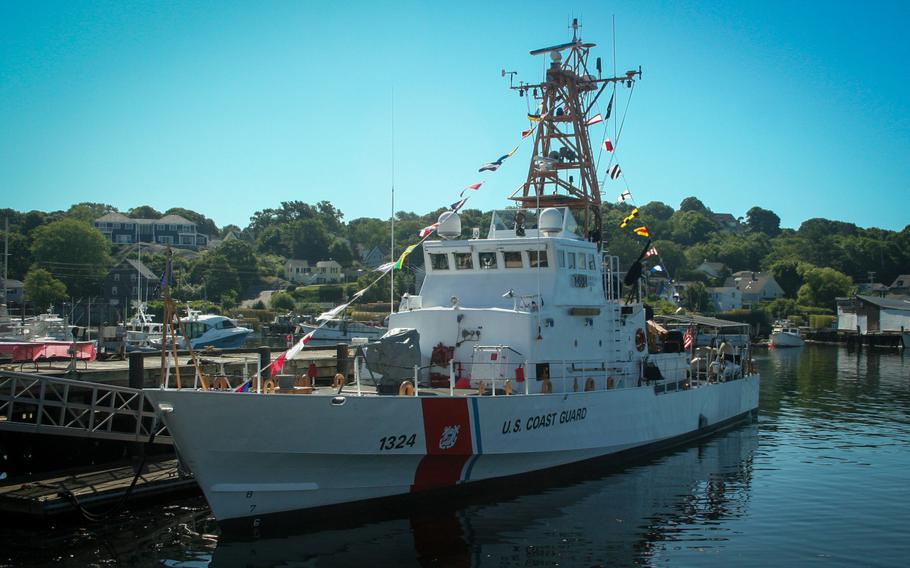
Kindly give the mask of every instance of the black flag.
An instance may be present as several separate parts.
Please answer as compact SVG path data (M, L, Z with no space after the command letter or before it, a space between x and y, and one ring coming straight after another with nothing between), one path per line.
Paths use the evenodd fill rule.
M604 120L608 120L610 118L612 110L612 106L615 94L615 91L614 91L609 102L604 116Z

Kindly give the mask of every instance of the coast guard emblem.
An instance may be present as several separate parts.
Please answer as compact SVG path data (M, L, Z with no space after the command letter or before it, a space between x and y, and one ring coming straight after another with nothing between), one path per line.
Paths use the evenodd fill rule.
M444 450L452 448L456 444L461 425L454 425L452 426L446 426L443 431L439 441L439 448Z

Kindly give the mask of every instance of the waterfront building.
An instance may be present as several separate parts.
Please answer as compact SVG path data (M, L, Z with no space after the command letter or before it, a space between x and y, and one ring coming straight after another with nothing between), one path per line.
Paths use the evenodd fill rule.
M128 217L120 213L112 212L96 219L93 224L108 240L116 244L150 243L195 249L206 245L208 241L208 236L198 232L195 224L180 215L167 215L159 219L136 219Z
M725 264L721 262L709 262L705 259L701 264L694 269L694 271L704 274L710 278L715 279L721 278L725 274L729 272Z
M837 298L838 330L858 332L865 334L872 332L897 332L910 331L910 296L898 296L880 297L859 294L853 297Z

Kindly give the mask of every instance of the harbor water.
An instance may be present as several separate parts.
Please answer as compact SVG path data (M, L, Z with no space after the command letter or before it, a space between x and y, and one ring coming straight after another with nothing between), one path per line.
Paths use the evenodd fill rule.
M846 566L906 566L910 549L910 354L879 350L850 351L843 347L808 345L800 349L760 351L756 359L762 378L759 416L751 423L677 449L623 463L590 467L556 478L545 486L483 495L453 503L423 503L401 511L378 511L367 518L286 527L282 534L243 539L223 537L201 497L129 511L106 523L52 528L3 527L0 565L227 567L424 565L429 566Z

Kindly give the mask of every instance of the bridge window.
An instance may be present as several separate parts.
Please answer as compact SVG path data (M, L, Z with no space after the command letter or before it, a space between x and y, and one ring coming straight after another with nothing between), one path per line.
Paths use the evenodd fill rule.
M592 254L587 254L587 258L588 268L589 270L594 271L595 269L595 264L594 255Z
M577 265L578 269L585 269L586 266L585 253L579 252L576 253L577 259Z
M471 253L467 252L468 253L454 253L454 261L456 270L469 270L473 269L473 257Z
M445 253L430 253L430 262L432 270L448 270L449 268L448 255Z
M576 261L575 263L576 258L574 253L572 252L568 252L567 254L568 266L569 269L575 269L576 267Z
M494 269L498 268L497 258L495 252L479 252L478 255L480 267L482 269Z
M529 263L530 268L544 268L548 267L548 258L546 249L542 250L534 250L528 251Z
M517 251L507 251L503 253L505 268L522 268L523 264L521 256L521 252Z

